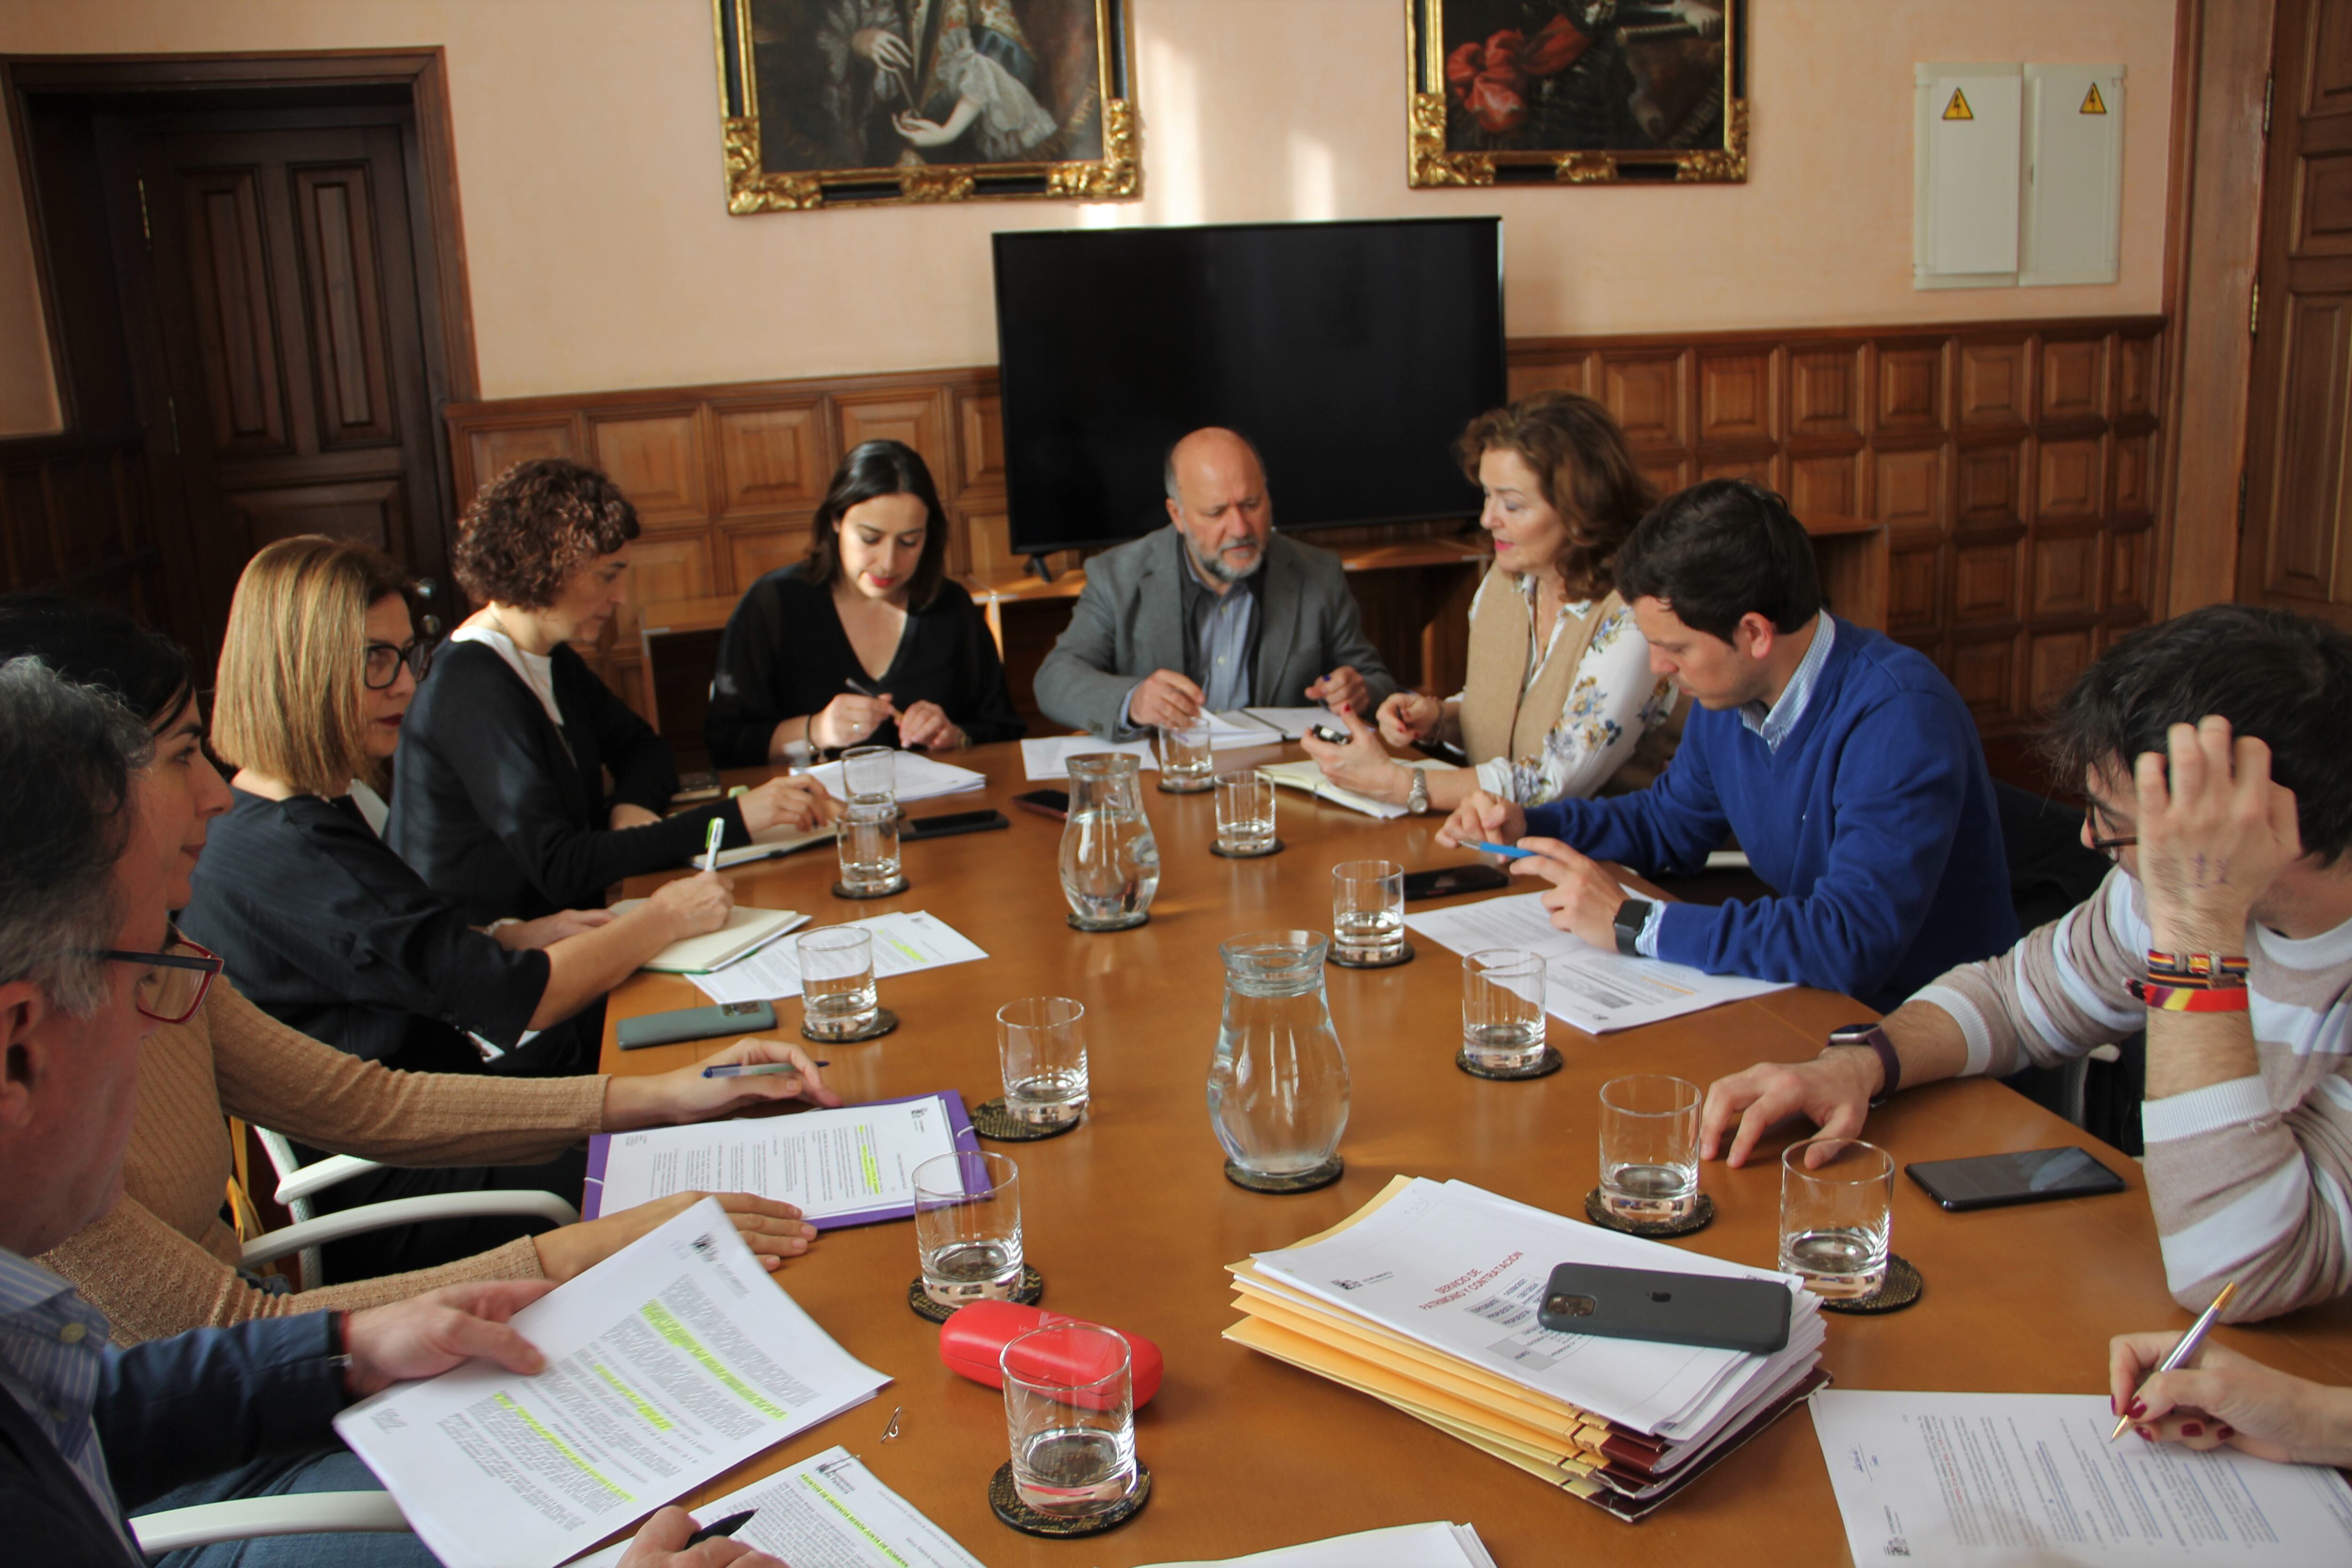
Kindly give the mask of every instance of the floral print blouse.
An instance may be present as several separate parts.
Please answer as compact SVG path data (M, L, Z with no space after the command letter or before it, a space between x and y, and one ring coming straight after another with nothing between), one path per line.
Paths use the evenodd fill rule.
M1630 609L1620 605L1596 629L1581 658L1562 712L1534 756L1493 758L1477 765L1478 788L1523 806L1565 798L1591 797L1632 756L1642 737L1669 716L1678 695L1672 683L1650 671L1648 646ZM1572 601L1556 619L1541 658L1532 659L1520 686L1523 691L1531 687L1562 643L1563 634L1591 612L1596 600ZM1528 600L1530 625L1536 616L1536 580L1528 575L1516 580ZM1470 608L1475 620L1488 592L1509 592L1490 575Z

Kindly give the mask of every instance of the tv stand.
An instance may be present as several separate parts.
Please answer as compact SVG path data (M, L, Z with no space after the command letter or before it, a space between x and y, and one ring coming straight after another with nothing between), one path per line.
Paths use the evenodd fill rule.
M1024 568L1024 574L1034 574L1043 583L1050 584L1055 581L1055 574L1045 553L1030 553L1026 558L1026 563Z

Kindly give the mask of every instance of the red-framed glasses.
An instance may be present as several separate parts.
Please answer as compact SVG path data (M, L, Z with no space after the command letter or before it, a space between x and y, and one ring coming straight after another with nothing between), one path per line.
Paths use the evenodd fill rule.
M172 952L155 952L107 950L97 954L104 961L146 965L149 972L137 982L134 1002L141 1014L166 1024L184 1024L200 1008L211 984L224 968L224 959L174 932Z

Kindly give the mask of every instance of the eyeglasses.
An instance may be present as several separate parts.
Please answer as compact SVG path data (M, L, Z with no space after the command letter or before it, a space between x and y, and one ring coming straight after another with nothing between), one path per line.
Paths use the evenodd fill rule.
M408 668L415 679L420 681L425 677L433 658L434 644L419 639L414 639L404 645L373 642L366 645L363 680L369 689L384 689L394 684L403 667Z
M200 1008L214 978L223 971L224 960L200 945L174 933L171 952L154 952L106 950L96 955L104 961L146 965L149 971L136 984L134 1002L139 1013L165 1024L184 1024Z
M2087 838L2091 849L2105 855L2112 860L2119 859L2120 848L2137 846L2138 840L2136 835L2111 837L2100 837L2100 816L2095 808L2086 807L2084 815Z

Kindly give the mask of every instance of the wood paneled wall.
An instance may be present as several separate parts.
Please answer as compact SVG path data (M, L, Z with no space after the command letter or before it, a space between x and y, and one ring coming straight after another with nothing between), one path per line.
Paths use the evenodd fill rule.
M47 588L110 605L151 626L169 626L163 566L154 538L140 431L47 437L0 442L0 590Z

